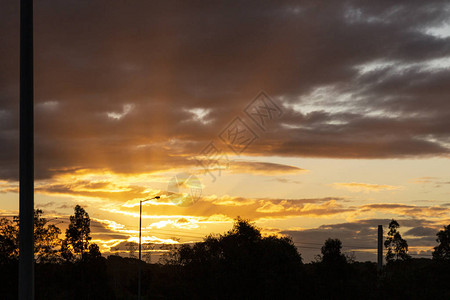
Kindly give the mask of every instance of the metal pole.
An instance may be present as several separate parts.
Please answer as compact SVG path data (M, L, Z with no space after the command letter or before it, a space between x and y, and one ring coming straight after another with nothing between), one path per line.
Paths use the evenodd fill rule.
M33 107L33 97L34 93L33 86L33 0L21 0L20 3L20 156L20 178L19 231L19 300L34 300L34 223L34 130Z
M383 262L383 230L382 225L378 225L378 263L377 268L378 272L380 272L382 268Z
M138 300L141 300L141 275L142 271L141 258L141 236L142 210L142 201L140 201L140 210L139 229L139 259L138 264L139 262L138 270L139 268L138 283Z
M139 263L138 270L139 268L138 283L138 300L142 299L141 298L141 283L142 271L141 252L141 234L142 214L142 203L153 199L160 199L160 196L156 196L150 199L140 200L140 208L139 227L139 258L138 265Z

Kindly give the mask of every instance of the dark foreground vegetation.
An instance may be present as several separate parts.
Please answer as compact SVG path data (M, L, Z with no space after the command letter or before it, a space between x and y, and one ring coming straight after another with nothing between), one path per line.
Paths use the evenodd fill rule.
M327 239L316 262L305 264L290 238L282 238L273 236L263 237L258 229L246 220L237 219L232 230L223 235L206 237L203 242L182 246L170 252L162 264L148 264L143 262L142 285L143 299L397 299L450 299L450 254L449 241L450 225L438 233L438 242L433 259L413 259L407 255L407 244L396 230L399 224L392 221L386 243L388 264L377 275L376 264L371 262L354 262L341 253L341 242L336 239ZM89 242L89 218L86 212L78 207L60 247L56 250L54 246L45 247L46 243L56 241L39 235L45 232L52 237L58 229L42 225L37 237L36 268L36 299L137 299L138 271L138 259L116 256L102 257L97 246ZM17 299L18 264L14 238L15 226L3 219L0 228L0 299Z

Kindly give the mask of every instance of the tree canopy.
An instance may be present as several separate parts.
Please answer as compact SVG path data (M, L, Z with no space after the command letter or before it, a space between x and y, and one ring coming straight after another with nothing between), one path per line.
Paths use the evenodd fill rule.
M147 264L142 261L142 299L327 299L398 298L418 299L449 298L450 262L448 258L449 225L437 233L439 245L435 249L435 261L423 258L403 259L400 253L398 257L399 263L389 263L379 275L375 262L358 262L347 259L342 252L342 242L338 239L327 239L321 249L321 261L304 264L298 251L291 239L283 236L267 235L248 220L237 218L232 229L223 234L206 236L202 242L185 244L165 244L164 249L170 253L166 264ZM44 218L42 211L36 211L36 285L36 299L109 299L135 299L137 295L138 259L111 255L107 258L102 257L99 246L91 242L90 231L86 228L90 221L88 213L80 207L75 209L64 240L56 239L59 228L50 224L51 219ZM0 218L0 299L15 299L17 291L18 250L17 243L18 223L16 219ZM391 251L395 262L399 248L407 253L398 230L398 222L391 221L389 233ZM64 241L72 251L72 259L68 261L61 259L60 247ZM77 254L68 236L77 236L83 241L74 243L82 246Z
M16 258L18 255L18 227L10 220L6 218L0 218L0 263L3 263L9 260Z
M391 262L412 259L408 254L408 245L407 241L403 239L400 233L398 232L399 224L396 220L392 219L389 225L389 229L386 240L385 239L384 245L387 249L386 260L388 263Z
M61 240L58 238L61 231L55 224L49 224L49 220L43 217L43 211L37 208L34 212L34 241L35 245L34 249L36 261L45 263L52 262L56 262L60 256L59 256ZM18 217L14 217L12 221L6 218L0 218L0 260L17 259L19 252L19 225L20 221Z
M433 258L433 259L438 260L445 260L449 261L450 259L450 224L446 226L444 226L444 230L440 230L436 235L437 235L437 239L436 240L439 244L438 246L434 247Z
M88 214L81 206L77 205L74 209L74 215L70 216L70 223L66 233L66 239L60 240L61 229L54 224L48 223L51 221L44 217L41 209L34 210L34 250L36 262L41 263L53 263L58 262L62 259L69 261L81 260L84 255L88 259L101 256L100 250L98 245L88 243L91 239L90 234L90 219ZM19 217L15 217L11 220L5 217L0 219L0 263L17 259L19 254Z
M80 206L76 205L74 209L74 215L70 215L70 223L67 229L66 228L65 238L62 242L61 250L63 258L67 261L86 259L99 256L99 247L95 244L90 244L91 237L90 236L90 218L88 213Z
M224 298L237 297L257 298L262 295L266 297L270 295L282 295L287 292L292 295L292 290L288 290L288 287L297 286L290 284L296 280L302 263L302 259L291 239L286 237L269 236L263 237L259 229L247 220L237 218L232 229L223 235L209 236L202 241L191 245L186 244L177 249L172 260L173 264L185 267L187 277L191 279L194 286L201 284L198 288L198 293L202 294L202 298L215 290L220 291Z
M325 242L323 246L321 248L322 257L321 258L323 263L330 264L341 264L346 262L346 258L344 254L341 253L342 246L342 242L338 239L334 239L328 238Z

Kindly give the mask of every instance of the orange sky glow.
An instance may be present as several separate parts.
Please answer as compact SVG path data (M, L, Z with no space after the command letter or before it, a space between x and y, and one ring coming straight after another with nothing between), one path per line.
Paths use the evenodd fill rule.
M450 104L448 97L450 31L443 20L448 19L448 4L435 0L430 6L414 1L397 8L390 3L360 2L273 2L221 5L175 4L170 1L153 4L142 1L126 3L97 1L39 1L35 13L35 76L36 160L35 205L49 218L58 218L59 226L65 228L76 204L83 206L91 217L93 241L99 244L104 254L119 253L127 256L126 243L138 241L139 201L159 196L143 205L143 242L161 245L199 241L209 233L223 233L230 229L236 216L252 220L265 234L290 235L306 261L312 261L327 237L342 239L345 253L354 252L357 260L375 260L377 225L386 228L391 218L396 218L414 256L429 257L436 242L435 233L450 222ZM3 1L0 6L0 71L0 216L10 216L18 213L18 1ZM153 250L157 256L166 251L160 247Z

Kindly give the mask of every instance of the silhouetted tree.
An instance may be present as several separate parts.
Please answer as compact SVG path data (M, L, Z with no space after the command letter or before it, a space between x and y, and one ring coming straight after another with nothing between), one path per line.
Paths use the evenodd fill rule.
M301 281L299 277L302 263L302 259L291 239L286 237L278 237L274 236L262 237L260 230L253 225L247 220L237 218L232 229L223 235L209 236L205 238L203 242L196 243L192 245L185 244L177 249L173 257L173 264L182 266L188 281L187 285L198 298L206 299L212 296L222 299L254 299L279 297L283 298L298 295Z
M345 255L341 253L342 246L342 242L338 239L334 239L328 238L325 242L321 249L322 256L321 257L323 263L330 264L337 264L346 263L346 259Z
M438 246L434 247L433 258L433 259L438 260L450 260L450 224L446 226L444 226L444 230L440 230L436 235L437 235L437 239L436 240L439 244Z
M34 212L34 235L35 253L36 261L45 263L52 262L56 262L59 258L61 242L59 235L62 231L55 225L48 225L48 220L42 216L44 211L37 209ZM0 260L5 259L17 258L19 250L18 238L19 230L19 218L15 216L12 222L6 218L0 218Z
M65 238L62 243L61 252L63 258L68 261L77 260L82 259L85 252L89 250L89 241L91 240L90 233L90 218L88 213L80 206L76 205L74 209L74 215L70 216L70 223L68 228L65 234Z
M4 263L7 261L18 257L18 227L10 220L6 218L0 218L0 264Z
M42 217L43 211L39 209L36 209L34 215L34 227L35 249L35 253L37 262L49 263L50 262L56 262L60 259L60 255L61 240L59 239L59 235L62 231L55 225L51 224L47 225L48 222L47 219Z
M400 233L397 230L400 226L396 220L392 219L389 225L389 230L386 241L384 243L385 248L387 248L386 261L391 262L401 260L407 260L411 258L407 253L408 251L408 246L407 241L402 238Z
M345 256L341 251L342 247L342 242L338 239L328 238L321 248L321 255L318 256L319 262L314 265L317 276L316 280L318 289L317 294L317 298L332 299L346 299L349 295L346 286L351 274L350 267Z
M95 244L90 244L88 248L88 251L83 253L83 258L81 258L85 261L90 261L101 258L101 254L100 249L98 245L94 243Z

